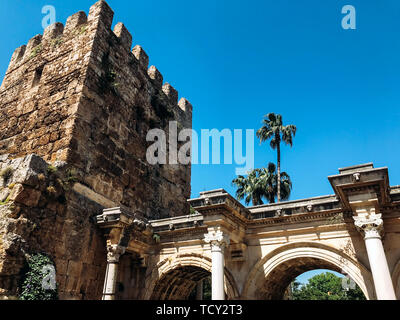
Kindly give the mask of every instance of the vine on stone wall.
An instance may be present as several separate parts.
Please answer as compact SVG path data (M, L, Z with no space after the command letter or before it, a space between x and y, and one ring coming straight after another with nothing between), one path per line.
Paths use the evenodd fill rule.
M53 275L51 270L54 270L54 264L48 256L42 253L38 253L30 256L27 260L27 265L22 284L20 298L22 300L58 300L57 286L55 282L55 271Z

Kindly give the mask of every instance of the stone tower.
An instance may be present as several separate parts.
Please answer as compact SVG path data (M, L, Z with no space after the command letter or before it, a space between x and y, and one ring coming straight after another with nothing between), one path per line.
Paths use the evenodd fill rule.
M113 12L105 1L99 1L91 7L88 15L81 11L69 17L65 25L56 23L48 27L43 34L34 36L28 43L15 50L0 89L0 167L8 173L0 183L0 295L15 295L20 273L27 252L43 251L52 256L56 264L60 296L66 298L100 298L104 278L105 260L104 238L91 219L108 207L124 206L141 213L150 220L189 214L189 207L186 200L190 197L190 165L150 165L146 160L146 149L152 142L145 141L148 130L156 127L168 133L169 121L177 121L179 128L192 128L192 106L184 97L178 101L178 93L169 83L163 83L163 76L153 65L148 69L149 58L138 44L131 50L132 36L122 23L117 23L112 31ZM61 183L57 174L67 176L68 188L60 187Z

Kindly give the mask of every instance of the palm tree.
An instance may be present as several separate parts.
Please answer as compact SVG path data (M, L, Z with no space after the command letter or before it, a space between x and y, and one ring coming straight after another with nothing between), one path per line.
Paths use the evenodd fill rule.
M267 168L255 169L250 171L246 177L240 175L231 182L237 187L236 196L238 200L245 200L247 206L251 201L254 206L263 204L263 197L270 203L274 203L277 195L277 176L275 164L269 163ZM286 200L289 198L292 186L292 184L289 175L285 172L281 172L281 199Z
M236 196L238 200L245 200L247 206L251 201L254 206L263 204L262 196L264 196L264 192L263 185L259 177L259 173L258 168L250 171L246 177L240 175L232 181L232 184L237 186Z
M268 165L268 168L256 169L257 170L261 170L260 178L261 178L265 192L264 196L268 201L270 203L275 203L275 197L279 198L278 197L278 177L276 168L275 164L270 162ZM289 199L292 187L292 183L289 175L285 172L280 172L280 200L287 200Z
M263 122L263 126L258 130L256 134L260 141L261 142L271 139L270 144L271 148L278 151L277 152L277 202L280 202L281 198L281 183L280 160L280 145L281 141L288 145L292 146L294 137L297 129L295 125L289 125L283 126L282 120L282 116L274 113L270 113L264 116Z

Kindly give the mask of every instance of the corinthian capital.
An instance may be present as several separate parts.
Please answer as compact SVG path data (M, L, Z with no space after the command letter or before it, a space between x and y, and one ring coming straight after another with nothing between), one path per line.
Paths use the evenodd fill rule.
M365 240L366 239L374 237L378 237L380 238L383 232L383 221L381 218L381 214L373 214L366 217L360 217L356 216L352 218L355 220L355 225L360 231L364 233Z
M206 243L210 243L213 250L214 249L221 249L229 245L230 241L228 235L227 235L220 231L215 231L205 234L205 239L204 239Z
M125 253L126 247L121 246L116 244L111 244L107 246L107 262L112 263L118 263L120 256Z

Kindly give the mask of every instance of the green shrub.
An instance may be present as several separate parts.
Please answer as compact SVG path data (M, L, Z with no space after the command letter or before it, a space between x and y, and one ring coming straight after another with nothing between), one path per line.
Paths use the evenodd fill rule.
M71 184L72 182L72 184L78 181L78 177L77 172L74 168L70 168L66 170L66 175L65 180L66 178L66 183Z
M190 207L190 215L198 214L197 213L197 212L191 205Z
M39 45L33 48L29 58L31 59L37 56L42 50L42 44L39 44Z
M22 300L58 300L57 287L55 289L47 288L43 285L44 281L49 277L49 273L47 272L51 267L54 268L54 265L52 261L47 255L40 253L29 256L27 262L27 266L26 271L24 275L21 289L21 293L19 298Z
M64 40L63 40L61 36L58 37L54 39L52 39L51 44L51 45L53 48L57 47L62 44Z
M79 35L81 35L85 33L87 28L87 25L83 25L79 30Z
M4 201L0 201L0 205L7 205L10 199L9 200L10 196L8 196Z
M48 165L47 169L48 173L52 174L53 172L53 174L57 172L58 169L55 167L51 165Z

